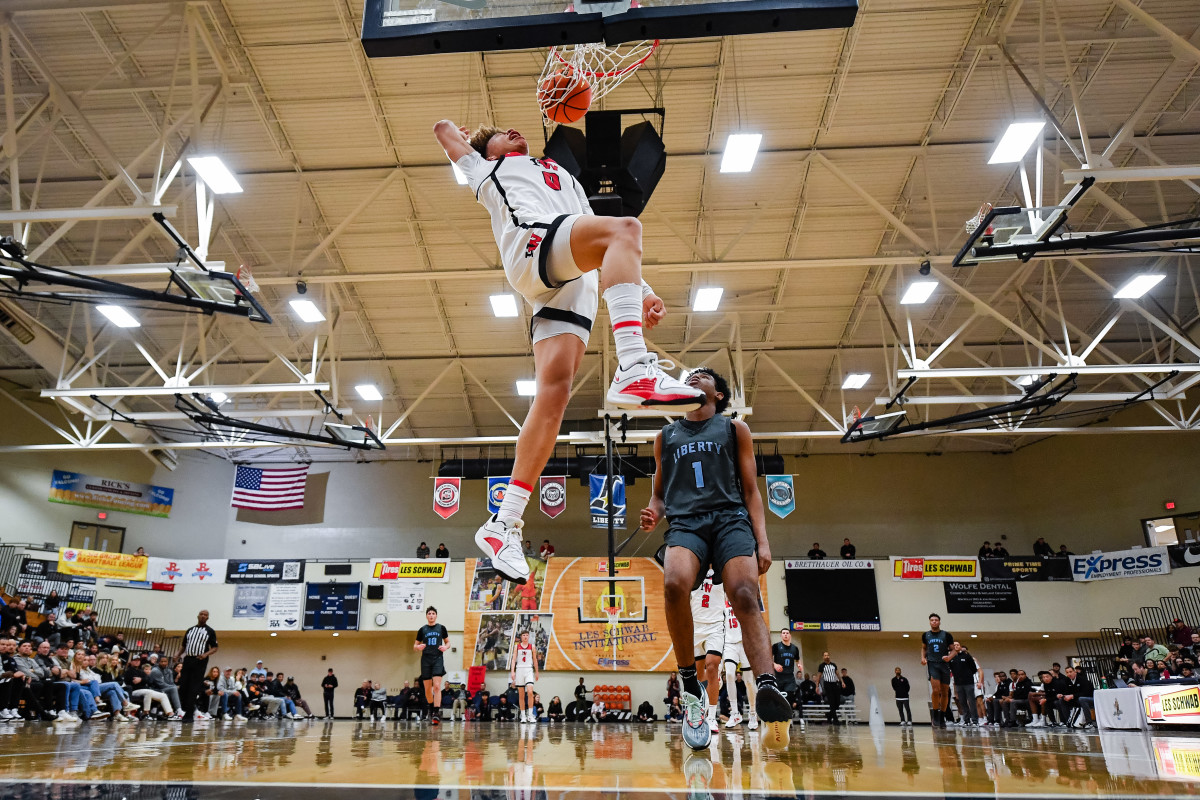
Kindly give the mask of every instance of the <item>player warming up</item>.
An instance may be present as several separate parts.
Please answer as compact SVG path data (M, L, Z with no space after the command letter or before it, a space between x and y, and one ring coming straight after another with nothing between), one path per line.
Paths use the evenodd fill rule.
M510 680L516 687L520 707L519 722L537 723L537 713L534 707L534 684L538 677L537 655L528 630L523 630L520 635L520 641L514 650Z
M665 315L664 304L641 278L641 224L634 218L593 217L583 186L551 159L531 157L526 139L517 130L482 126L473 133L445 119L434 125L435 135L447 154L465 176L479 203L487 209L508 281L534 309L531 326L537 393L518 438L512 476L498 512L476 531L476 543L506 579L524 584L530 572L523 550L523 513L533 488L552 451L596 315L602 279L619 364L607 393L608 402L618 407L690 410L699 406L701 393L669 376L655 356L647 351L641 329L654 327Z
M766 572L771 562L750 431L746 423L721 416L731 397L726 380L706 367L692 372L685 382L703 392L702 407L663 428L655 439L656 468L650 505L641 512L641 528L651 531L663 517L667 518L664 589L668 627L676 655L685 711L683 741L694 750L707 747L711 736L701 699L702 690L688 650L694 642L690 596L710 567L721 584L742 630L743 643L757 682L755 706L766 729L763 745L774 750L788 746L791 706L776 684L767 628L759 606L758 576Z
M725 605L723 666L728 695L731 705L730 715L725 727L734 728L741 724L742 718L737 706L736 675L748 662L742 642L741 626L732 610L732 606L726 601ZM748 677L747 693L748 709L748 730L758 730L758 720L754 704L755 685L751 673ZM786 694L786 690L777 680L780 690Z
M431 605L426 611L427 624L421 627L417 634L414 649L421 653L421 679L424 686L426 699L429 706L431 725L439 725L441 721L441 689L443 677L446 673L442 654L451 647L448 642L448 631L445 626L437 623L437 609Z
M724 648L725 623L723 610L726 603L723 587L714 581L714 572L709 568L702 583L690 594L690 608L694 630L695 667L698 675L703 672L708 701L706 715L707 723L712 733L719 733L718 710L720 663Z
M953 637L948 633L940 629L940 616L932 612L929 616L930 630L922 634L921 664L927 666L931 690L931 724L935 727L946 728L945 711L949 701L950 671L949 662L952 657L951 648Z

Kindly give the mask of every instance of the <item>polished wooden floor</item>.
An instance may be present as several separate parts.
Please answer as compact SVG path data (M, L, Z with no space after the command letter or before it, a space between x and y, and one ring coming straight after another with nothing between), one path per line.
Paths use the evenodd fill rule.
M1200 737L1185 734L1085 733L1059 731L957 730L809 726L804 732L794 728L792 747L781 754L763 752L754 732L723 733L708 753L685 755L675 726L663 724L553 725L521 726L511 723L449 723L434 729L420 723L317 721L306 722L87 724L70 726L36 723L0 726L0 798L101 798L194 800L306 800L312 798L540 798L620 796L727 797L845 795L938 797L947 795L1005 797L1030 796L1150 797L1200 794Z

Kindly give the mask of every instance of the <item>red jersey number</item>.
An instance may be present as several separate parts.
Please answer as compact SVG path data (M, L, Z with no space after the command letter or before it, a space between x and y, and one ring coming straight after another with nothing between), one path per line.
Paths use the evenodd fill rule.
M561 190L561 183L559 175L551 172L543 172L543 178L548 187L556 191Z

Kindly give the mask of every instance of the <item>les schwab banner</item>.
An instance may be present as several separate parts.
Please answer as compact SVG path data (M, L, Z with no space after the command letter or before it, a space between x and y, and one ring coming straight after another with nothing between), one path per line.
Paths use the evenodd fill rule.
M980 581L978 557L917 557L909 558L892 556L891 560L893 580L898 581L924 580L931 581Z
M1191 685L1176 687L1147 686L1142 688L1144 710L1148 721L1152 723L1200 725L1200 686Z
M449 581L449 559L376 559L372 561L371 581L416 581L445 583Z

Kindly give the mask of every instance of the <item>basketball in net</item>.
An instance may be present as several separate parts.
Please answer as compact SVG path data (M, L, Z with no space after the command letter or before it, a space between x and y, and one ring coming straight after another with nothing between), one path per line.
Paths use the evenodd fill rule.
M589 109L592 99L592 89L586 78L559 70L545 77L540 81L537 96L539 107L547 120L557 123L573 123L582 118Z

